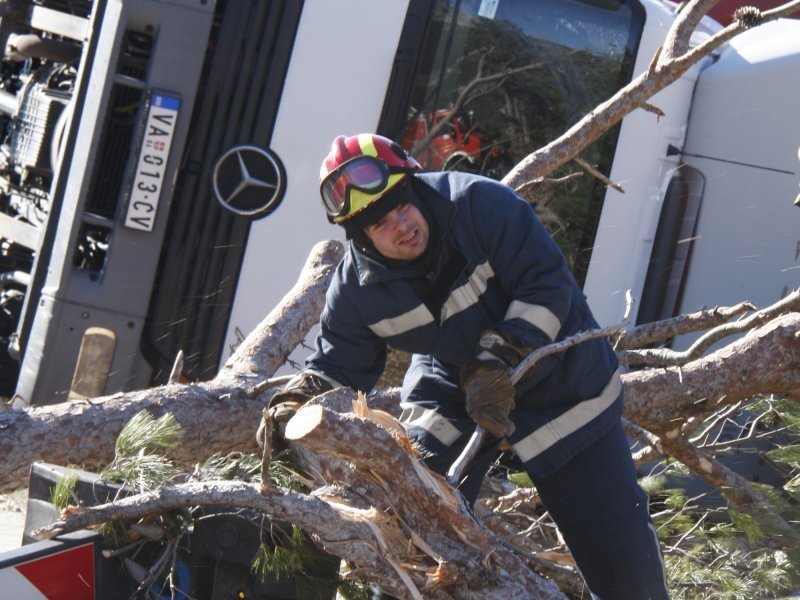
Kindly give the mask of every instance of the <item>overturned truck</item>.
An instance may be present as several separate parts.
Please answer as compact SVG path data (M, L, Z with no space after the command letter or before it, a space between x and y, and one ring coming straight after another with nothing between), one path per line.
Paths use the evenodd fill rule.
M0 123L0 392L22 407L143 388L166 381L178 351L184 353L183 375L192 382L209 378L290 286L314 242L339 234L326 224L317 203L317 167L334 135L376 130L401 141L421 117L469 111L469 127L486 146L475 150L507 161L484 172L494 177L549 140L648 66L676 17L675 5L657 0L594 2L497 2L318 0L16 0L0 2ZM791 205L798 191L798 123L793 102L800 90L800 24L787 19L744 33L653 99L662 116L637 110L583 156L625 191L585 177L532 200L566 255L602 323L619 321L624 289L637 297L635 321L641 323L716 304L732 304L747 298L764 307L797 286L799 210ZM224 515L219 533L208 542L214 569L234 569L225 544L239 532ZM481 76L510 66L515 70L492 92L459 106L463 91ZM0 566L13 576L35 551L48 558L66 546L20 550ZM99 541L77 538L83 564L100 572ZM705 19L696 36L698 41L720 29L719 24ZM33 478L49 477L58 468L37 465ZM191 589L213 595L212 588L195 577ZM87 597L111 597L98 586ZM469 161L450 161L471 169L483 167ZM446 126L436 135L452 143ZM454 157L466 149L450 144Z

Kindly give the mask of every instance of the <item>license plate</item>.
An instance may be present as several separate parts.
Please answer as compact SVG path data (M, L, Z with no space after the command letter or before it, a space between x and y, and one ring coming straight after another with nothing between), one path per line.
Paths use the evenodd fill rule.
M140 151L131 189L125 223L126 227L146 231L152 231L159 201L170 148L180 104L179 98L161 93L152 93Z

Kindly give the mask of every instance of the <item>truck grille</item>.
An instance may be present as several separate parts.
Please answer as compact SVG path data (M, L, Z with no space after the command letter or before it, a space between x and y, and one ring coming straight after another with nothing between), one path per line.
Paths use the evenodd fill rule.
M189 138L182 159L154 291L143 338L143 353L154 369L153 384L165 382L178 350L184 351L184 373L192 380L208 379L216 374L249 230L249 221L225 211L213 197L211 178L215 160L230 147L240 144L269 145L303 2L288 0L229 0L218 2L209 49L193 112Z
M153 38L147 34L131 31L125 33L122 49L117 67L117 73L128 78L113 84L101 136L86 205L87 212L110 219L114 219L121 194L127 160L131 151L131 146L139 119L145 84L144 80L147 70Z

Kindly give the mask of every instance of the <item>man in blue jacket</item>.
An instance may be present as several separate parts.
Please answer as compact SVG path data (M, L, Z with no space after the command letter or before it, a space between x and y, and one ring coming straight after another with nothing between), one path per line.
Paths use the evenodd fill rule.
M514 386L506 373L534 349L597 326L582 292L574 280L559 249L530 206L505 185L481 176L451 172L423 173L416 162L396 143L378 135L337 136L321 168L321 195L330 221L345 227L350 248L336 270L326 298L315 349L300 373L270 401L272 416L279 422L289 418L305 400L340 385L369 392L383 372L388 346L413 353L401 392L402 423L424 452L427 465L444 474L479 423L491 435L459 487L467 500L473 504L502 439L508 442L535 483L541 499L561 531L593 595L603 599L668 598L659 546L621 424L622 386L615 354L606 339L588 341L541 360Z

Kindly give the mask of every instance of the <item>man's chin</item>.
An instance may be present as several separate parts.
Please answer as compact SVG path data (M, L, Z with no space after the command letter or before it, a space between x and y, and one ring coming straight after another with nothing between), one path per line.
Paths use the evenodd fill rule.
M398 254L401 255L401 260L411 261L417 259L424 253L425 247L419 244L416 244L412 246L404 247L398 251Z

